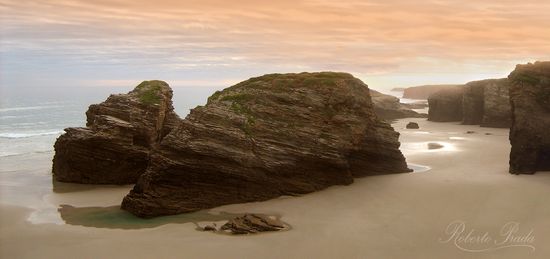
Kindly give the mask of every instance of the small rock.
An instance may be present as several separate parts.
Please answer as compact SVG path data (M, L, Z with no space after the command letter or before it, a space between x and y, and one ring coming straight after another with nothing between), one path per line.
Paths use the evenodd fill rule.
M419 127L418 123L414 122L409 122L406 126L407 129L419 129Z
M246 214L243 216L232 219L222 226L221 229L222 230L232 234L248 234L262 232L273 231L277 231L285 229L285 223L277 219L273 219L268 216L265 216L253 214Z
M444 147L443 145L436 143L428 143L428 149L432 150L433 149L439 149Z
M475 133L475 131L467 131L466 134L471 134Z
M203 231L217 231L216 227L211 225L205 225L207 226L203 227Z
M485 135L494 135L491 133L485 133Z

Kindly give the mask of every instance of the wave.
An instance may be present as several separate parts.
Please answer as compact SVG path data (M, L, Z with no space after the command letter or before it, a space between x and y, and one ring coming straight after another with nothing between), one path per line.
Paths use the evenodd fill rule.
M53 135L57 135L62 133L65 131L59 131L39 132L35 133L0 133L0 138L16 139L23 138L27 138L39 136Z
M0 112L18 111L33 110L40 110L45 109L58 108L65 107L67 106L59 105L44 105L40 106L32 106L16 107L4 108L0 108Z
M53 149L51 150L36 151L21 153L4 152L0 152L0 157L12 157L25 155L34 154L38 154L51 153L55 151Z

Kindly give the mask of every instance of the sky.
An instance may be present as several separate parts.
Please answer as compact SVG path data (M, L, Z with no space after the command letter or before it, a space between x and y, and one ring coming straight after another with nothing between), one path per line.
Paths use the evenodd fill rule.
M164 80L174 87L226 87L249 78L269 73L313 71L341 71L351 73L375 89L429 84L462 83L479 79L505 77L513 70L516 64L550 59L550 0L487 0L481 1L459 0L368 0L364 1L294 0L261 1L245 0L211 0L189 1L179 0L0 0L0 83L4 92L19 89L60 89L86 87L93 88L117 86L133 86L143 80L158 79Z

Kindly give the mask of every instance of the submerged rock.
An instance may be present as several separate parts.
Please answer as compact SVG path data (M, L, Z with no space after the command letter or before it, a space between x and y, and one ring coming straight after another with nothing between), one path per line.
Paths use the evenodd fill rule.
M428 143L427 146L428 144L428 149L430 150L443 148L444 146L438 143Z
M462 121L463 112L462 109L463 92L464 88L462 87L450 87L439 91L429 96L428 100L429 106L428 121L441 122Z
M392 120L404 118L424 118L428 115L418 113L412 110L407 105L400 103L399 98L389 95L383 94L374 90L370 89L370 93L374 106L376 115L380 118L386 120Z
M510 165L509 172L515 174L532 174L538 171L550 171L550 72L550 62L537 62L533 64L518 65L514 71L509 75L510 85L510 99L512 111L512 125L509 138L512 146L510 156Z
M122 203L122 208L142 217L150 217L195 211L227 204L266 200L283 195L294 195L312 192L332 185L352 183L354 177L383 174L409 172L404 157L399 150L398 133L388 124L380 121L375 114L368 87L358 79L346 73L324 73L274 74L253 78L213 94L206 105L195 108L179 126L164 137L150 157L149 167Z
M56 181L95 184L134 184L147 167L150 150L175 126L180 119L173 111L172 102L172 91L166 83L161 81L145 81L139 85L132 91L126 94L111 95L104 103L91 105L86 113L87 121L85 128L67 128L64 134L59 137L54 145L55 153L53 160L53 175Z
M406 126L407 129L419 129L419 127L418 123L414 122L409 122Z

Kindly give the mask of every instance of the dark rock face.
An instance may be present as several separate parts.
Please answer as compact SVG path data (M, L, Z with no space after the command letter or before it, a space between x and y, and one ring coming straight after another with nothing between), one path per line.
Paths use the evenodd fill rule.
M467 83L464 87L462 107L463 115L462 124L469 125L476 125L481 124L483 118L484 100L484 93L485 81L475 81Z
M460 85L422 85L424 86L419 86L409 87L404 89L403 98L414 99L419 99L424 100L428 99L429 96L439 91L452 88L455 88Z
M428 121L441 122L462 121L463 111L462 112L463 91L463 87L454 87L441 90L429 96L428 100L429 106Z
M497 79L485 80L487 84L485 85L484 92L484 97L483 118L480 125L483 127L508 128L512 125L512 118L509 91L510 84L507 78Z
M392 120L404 118L418 118L427 117L427 115L418 113L412 110L404 104L400 103L399 98L389 95L383 94L371 89L370 92L371 98L373 102L376 115L380 118L386 120Z
M550 66L550 62L537 62L533 64L518 65L514 71L509 75L510 85L510 98L512 113L512 125L510 133L510 140L512 147L510 155L510 173L517 174L531 174L537 171L550 171Z
M123 200L122 208L142 217L150 217L188 212L227 204L266 200L283 195L294 195L312 192L337 184L351 184L354 177L393 173L410 172L399 149L398 134L390 125L379 120L375 114L368 87L361 81L348 74L325 72L323 73L273 74L250 79L212 95L206 105L195 108L179 126L164 137L150 157L149 166L134 188Z
M409 122L406 126L407 129L419 129L419 127L418 123L414 122Z
M491 79L469 82L464 86L463 107L463 119L462 123L468 125L480 125L483 127L489 127L506 128L511 126L511 115L509 97L509 86L508 79L504 78L505 79Z
M145 81L127 94L111 95L104 103L91 105L86 113L87 117L87 123L85 128L65 128L66 133L60 136L55 143L55 155L53 161L53 176L58 181L67 182L101 184L134 184L147 167L150 150L175 126L180 119L173 111L172 102L172 91L166 83L161 81Z

